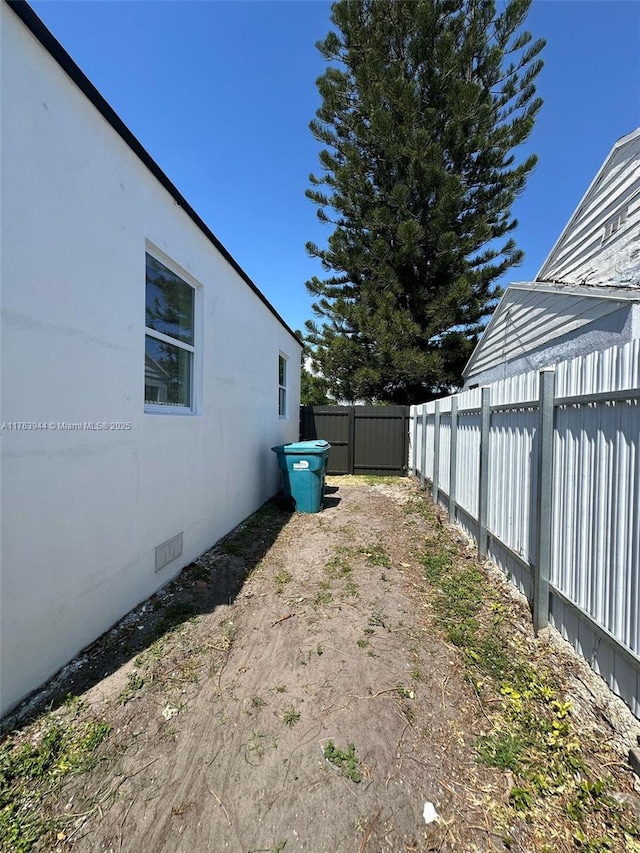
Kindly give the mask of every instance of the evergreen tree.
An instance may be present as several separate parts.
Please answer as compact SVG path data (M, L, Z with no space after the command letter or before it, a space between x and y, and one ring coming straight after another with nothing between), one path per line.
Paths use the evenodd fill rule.
M301 373L300 401L301 405L319 406L332 405L333 403L327 395L328 385L327 380L320 376L315 375L310 372L303 366Z
M307 368L308 361L312 354L307 344L304 343L301 355L300 394L300 404L314 406L330 405L334 402L328 396L328 391L329 383L324 377L313 374ZM299 330L295 330L294 334L302 341L304 341L304 334Z
M318 219L334 226L325 249L308 242L306 251L320 260L328 278L307 281L307 290L317 298L313 311L323 322L307 322L307 340L313 348L315 366L329 381L331 394L340 400L378 400L405 404L426 401L460 384L462 370L476 342L479 329L500 295L496 280L523 257L510 234L517 225L509 211L537 160L533 154L517 164L512 150L529 136L542 101L535 97L534 79L543 65L538 55L545 44L522 29L531 0L510 0L497 11L494 0L340 0L332 5L333 30L317 47L330 65L317 82L322 102L310 127L315 137L327 147L319 153L323 174L311 177L307 196L318 205Z

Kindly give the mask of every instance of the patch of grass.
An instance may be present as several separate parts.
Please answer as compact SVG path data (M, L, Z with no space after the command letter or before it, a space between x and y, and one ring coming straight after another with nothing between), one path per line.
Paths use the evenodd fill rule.
M139 669L148 669L156 662L160 660L164 655L164 650L168 637L162 636L156 640L144 651L137 655L134 661L134 665Z
M359 482L363 482L369 485L395 485L407 482L407 477L374 475L356 475Z
M88 708L88 703L81 697L68 693L64 698L62 703L65 709L72 715L77 716Z
M316 652L318 656L322 656L324 652L324 647L320 644L318 644L316 650Z
M251 705L252 709L256 710L260 710L265 707L267 703L259 695L255 695L251 697Z
M359 596L359 585L351 580L347 580L344 584L343 588L341 592L342 599L352 597L354 598Z
M257 731L255 731L244 746L245 760L251 765L256 766L260 763L266 754L271 751L277 749L277 744L275 740L267 735Z
M338 747L330 740L323 751L323 755L326 761L332 764L340 770L342 774L356 783L360 782L362 777L358 769L358 760L356 754L356 749L353 743L348 744L346 750L343 750Z
M211 581L211 570L203 565L196 562L194 562L184 569L185 574L191 579L195 581Z
M613 783L596 766L590 766L572 724L570 704L563 699L560 684L545 663L544 653L513 631L511 610L480 566L459 554L458 546L437 522L434 510L425 499L411 508L421 513L435 533L425 540L420 558L434 616L445 637L460 650L467 680L472 684L481 703L487 702L485 733L473 744L478 761L514 775L507 805L492 807L495 822L509 828L520 816L542 835L549 826L566 827L580 851L629 849L629 838L638 847L640 827L623 816L623 811L607 794ZM599 746L594 737L589 743L589 753L598 756Z
M169 604L162 608L159 612L158 619L154 627L154 632L156 636L172 631L176 631L182 628L184 623L192 619L196 614L198 609L196 603L189 601L182 601Z
M358 646L363 649L369 646L369 642L367 639L361 638L356 641Z
M342 579L351 575L352 571L352 568L347 561L345 554L341 555L336 555L327 562L324 567L324 571L327 576L333 579Z
M110 733L110 726L103 721L89 720L84 723L49 721L42 733L23 743L15 736L8 736L0 747L0 850L16 853L27 853L37 842L47 843L69 820L54 817L48 812L47 797L58 789L65 776L89 770L97 761L96 750Z
M413 690L409 688L407 688L403 685L399 683L396 687L396 691L399 697L405 699L415 699L415 694Z
M144 678L135 670L128 674L127 684L118 696L118 703L124 705L131 700L144 685Z
M286 692L287 689L285 685L276 685L274 689L275 693L282 693Z
M312 601L312 605L316 608L324 606L330 604L333 599L333 594L327 589L321 589L316 595Z
M292 727L298 723L301 717L301 712L293 706L290 706L285 712L282 717L283 722L286 726Z
M515 734L508 732L497 732L480 737L474 745L475 751L481 763L504 770L510 770L514 772L519 772L526 752L526 745L522 738Z
M368 625L375 627L386 627L385 620L386 617L382 614L380 610L374 609L371 615L368 619Z
M282 594L285 585L289 583L292 579L292 574L284 568L275 576L276 586L276 594Z
M384 547L380 544L373 545L375 546L360 549L362 554L366 557L367 564L374 566L381 566L387 568L391 568L391 561Z

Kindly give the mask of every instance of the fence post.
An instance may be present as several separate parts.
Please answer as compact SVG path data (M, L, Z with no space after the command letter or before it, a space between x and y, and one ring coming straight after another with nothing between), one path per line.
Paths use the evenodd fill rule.
M422 427L421 450L421 467L420 469L421 473L420 482L421 488L425 489L425 484L426 478L425 474L426 466L426 436L427 414L427 408L426 404L422 404Z
M481 425L480 448L479 489L478 522L478 559L486 558L488 545L487 522L488 500L489 491L488 487L489 479L488 465L489 461L489 438L491 413L490 408L490 387L482 387L481 392Z
M355 406L350 406L348 416L349 416L348 427L348 462L349 474L353 475L355 472L355 419L356 413Z
M549 583L551 544L553 459L554 415L555 370L546 369L539 372L539 395L537 461L537 492L536 496L537 516L537 536L536 561L534 569L534 591L533 614L534 631L537 632L548 625L549 609Z
M450 452L449 469L450 473L449 492L449 522L454 523L456 519L456 488L457 466L457 452L458 400L455 395L451 400L450 431Z
M433 500L436 506L438 502L439 480L439 468L440 446L440 400L435 400L434 427L434 456L433 463L432 494Z
M417 441L417 430L418 406L412 406L410 410L413 418L412 423L412 466L413 475L415 478L418 468Z

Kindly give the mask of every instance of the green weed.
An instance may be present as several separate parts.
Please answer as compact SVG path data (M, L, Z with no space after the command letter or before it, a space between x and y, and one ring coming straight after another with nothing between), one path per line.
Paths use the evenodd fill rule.
M282 594L285 585L289 583L292 579L292 574L284 568L275 576L276 586L276 594Z
M374 566L381 566L387 568L391 568L391 560L383 546L379 544L372 547L364 548L360 549L361 553L366 557L367 564Z
M586 763L582 744L576 735L571 719L571 705L563 699L556 677L545 665L543 656L513 630L511 610L479 565L459 554L458 547L435 522L435 513L427 502L418 500L408 510L420 513L436 532L426 539L419 557L430 589L429 598L434 617L446 638L460 650L467 680L472 684L480 702L488 698L487 730L473 745L479 762L514 775L505 814L500 817L502 807L496 807L497 820L509 826L517 813L529 823L544 826L570 819L576 847L584 853L599 853L620 848L631 839L640 839L640 827L625 820L607 792L611 790L612 781L599 775ZM596 755L599 746L593 740L589 746ZM600 829L607 825L607 836L603 838Z
M316 595L312 601L312 605L316 608L324 606L330 604L333 599L333 594L327 589L321 589Z
M333 741L329 741L323 752L325 760L337 767L344 775L355 783L359 783L362 778L358 768L358 760L356 754L356 749L353 743L348 744L346 750L342 750L335 745Z
M283 723L288 726L292 727L298 723L301 717L301 712L294 707L295 706L290 706L285 712L282 717Z
M345 557L346 556L335 555L324 565L324 571L330 579L342 579L351 575L352 569Z
M36 740L20 743L10 735L0 747L0 849L17 853L27 853L37 841L45 842L64 824L64 820L51 817L47 812L46 797L56 790L65 776L90 769L97 761L96 750L110 733L110 725L101 721L91 720L84 723L49 722L43 734Z
M130 701L144 685L144 678L135 671L133 671L128 674L127 685L121 692L118 697L118 702L123 705Z

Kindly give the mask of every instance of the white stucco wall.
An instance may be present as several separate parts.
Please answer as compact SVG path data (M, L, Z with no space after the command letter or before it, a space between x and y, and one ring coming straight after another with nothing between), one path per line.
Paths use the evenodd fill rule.
M1 432L0 709L3 713L276 492L280 477L271 445L298 439L300 346L6 5L0 2L2 72L1 325L1 417L3 422L129 422L130 431L7 430ZM200 316L202 380L199 415L144 414L145 249L150 242L202 287ZM183 531L183 555L156 574L154 547ZM278 418L278 355L289 355L289 419Z

